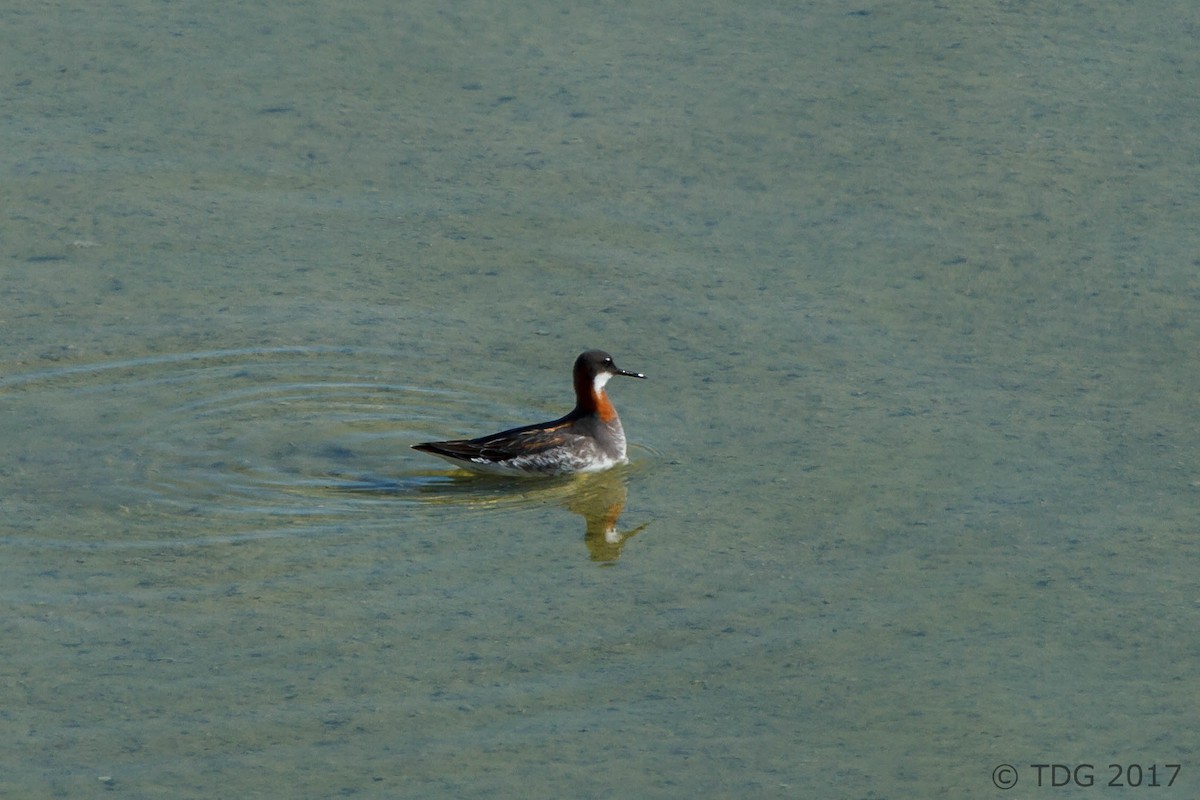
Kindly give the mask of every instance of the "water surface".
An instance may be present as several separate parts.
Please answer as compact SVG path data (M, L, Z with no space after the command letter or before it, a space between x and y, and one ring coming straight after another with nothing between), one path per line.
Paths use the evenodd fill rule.
M4 331L0 344L0 596L8 610L0 643L4 730L0 794L25 797L377 796L384 797L963 797L990 793L996 765L1015 765L1021 797L1038 793L1033 763L1106 763L1183 764L1174 793L1197 788L1196 402L1198 198L1195 18L1189 4L1092 4L1061 13L1020 3L738 6L718 3L585 6L363 3L345 5L11 5L0 16L6 34L0 232ZM610 386L633 446L630 467L594 479L527 483L469 479L408 448L419 440L474 435L565 413L573 357L595 346L651 379Z

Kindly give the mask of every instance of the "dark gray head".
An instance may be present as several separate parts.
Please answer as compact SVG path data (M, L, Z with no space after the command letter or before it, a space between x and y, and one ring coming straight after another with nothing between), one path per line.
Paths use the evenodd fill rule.
M598 386L602 387L609 377L617 375L646 379L644 374L627 371L617 367L612 358L607 352L600 350L588 350L581 354L577 359L574 366L574 376L576 385L583 383L589 387L597 385L597 379L600 379Z
M619 375L644 379L645 375L624 370L617 367L608 353L600 350L590 350L581 354L574 363L573 380L576 397L576 408L574 414L597 413L603 421L616 420L616 414L604 390L604 386L612 376Z

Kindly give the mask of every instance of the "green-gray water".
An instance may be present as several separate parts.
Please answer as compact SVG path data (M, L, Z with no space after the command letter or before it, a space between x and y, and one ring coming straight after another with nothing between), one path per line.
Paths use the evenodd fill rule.
M638 4L17 2L0 11L0 165L0 600L0 795L16 797L582 797L973 797L994 794L993 769L1012 763L1020 778L1010 797L1108 793L1106 764L1182 765L1171 798L1200 788L1197 393L1200 340L1200 58L1192 3L646 3ZM651 378L609 385L633 446L631 466L599 479L543 483L464 481L408 445L552 418L570 408L569 365L588 346ZM1035 763L1096 764L1095 786L1038 787Z

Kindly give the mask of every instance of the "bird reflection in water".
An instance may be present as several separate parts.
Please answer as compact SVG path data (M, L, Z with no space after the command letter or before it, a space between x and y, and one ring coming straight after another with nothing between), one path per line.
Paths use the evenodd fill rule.
M416 481L389 482L385 485L357 485L356 491L417 492L423 501L438 504L471 506L476 508L513 506L533 502L540 504L556 501L585 520L584 540L592 561L608 566L618 560L627 541L647 527L648 522L626 531L618 530L618 523L627 501L627 468L619 467L608 471L541 480L476 475L461 470L423 472Z
M617 527L620 516L626 505L628 491L624 475L617 471L609 471L581 476L576 480L576 491L567 499L566 506L569 510L583 517L586 525L585 541L593 561L608 564L616 563L626 542L647 527L646 523L625 532L620 532Z

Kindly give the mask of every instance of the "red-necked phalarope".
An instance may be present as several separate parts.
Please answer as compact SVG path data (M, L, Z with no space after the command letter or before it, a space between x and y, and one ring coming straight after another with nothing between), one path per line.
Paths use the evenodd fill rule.
M554 421L524 426L473 439L420 443L413 448L437 456L457 466L476 473L514 475L547 475L601 471L626 462L626 440L621 422L605 391L605 383L615 375L645 379L644 374L618 369L609 354L599 350L591 350L581 354L574 363L573 374L576 405L570 413Z

